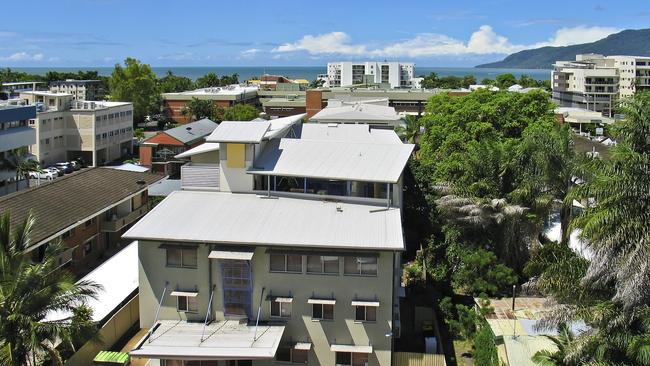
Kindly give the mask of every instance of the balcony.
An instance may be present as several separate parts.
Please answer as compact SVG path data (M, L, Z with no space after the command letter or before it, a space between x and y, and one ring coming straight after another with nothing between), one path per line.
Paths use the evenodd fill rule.
M189 163L181 166L181 189L200 189L219 190L220 176L220 169L218 164L205 164Z
M3 130L0 130L0 151L10 151L25 146L30 146L36 142L36 130L30 127L26 126L22 126L20 127L16 127Z
M134 222L148 212L148 206L144 205L137 209L136 209L125 215L118 215L114 216L112 220L108 221L103 221L101 224L101 231L106 232L116 232L122 229L128 225Z

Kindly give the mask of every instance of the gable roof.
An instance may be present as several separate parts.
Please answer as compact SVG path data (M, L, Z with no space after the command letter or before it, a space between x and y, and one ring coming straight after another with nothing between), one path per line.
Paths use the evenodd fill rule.
M189 123L170 129L164 131L162 132L185 144L188 144L202 139L210 134L217 128L218 124L206 118L204 119Z
M271 123L267 121L252 120L254 121L222 121L219 125L206 139L206 141L211 142L242 143L257 143L261 142L266 132L270 129Z
M381 129L370 129L370 126L366 124L328 124L306 123L301 125L299 133L301 140L317 140L340 141L370 143L402 144L402 142L393 130Z
M45 241L94 216L139 192L144 190L151 184L164 178L163 176L101 167L102 168L91 168L58 178L50 183L16 192L0 198L0 207L3 212L7 210L11 212L11 224L14 228L21 224L31 210L36 221L32 233L31 240L33 247L41 244ZM138 184L139 180L145 184Z
M331 249L384 250L404 250L402 231L400 209L363 204L328 202L319 200L278 197L269 199L252 194L245 194L199 191L178 191L171 194L124 234L122 238L158 241L167 241L276 246L288 246Z

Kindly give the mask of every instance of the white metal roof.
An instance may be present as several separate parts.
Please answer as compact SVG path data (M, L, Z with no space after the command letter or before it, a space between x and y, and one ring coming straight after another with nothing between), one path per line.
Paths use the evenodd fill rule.
M268 130L270 126L270 122L266 121L222 121L219 125L206 139L206 141L211 142L256 143L261 142L265 134Z
M414 147L412 144L388 144L350 143L346 141L327 141L292 139L285 138L279 141L271 141L247 172L255 174L357 181L394 183L398 181Z
M102 289L98 291L95 299L88 299L86 305L90 307L93 311L92 318L94 322L100 322L134 292L138 287L138 242L134 241L107 260L79 281L91 281L102 286ZM73 315L69 312L58 311L48 313L45 320L58 320L67 319Z
M370 126L366 124L328 124L306 123L301 126L300 140L319 140L338 141L355 142L378 143L401 144L402 142L393 130L379 129L370 129Z
M356 122L371 121L376 122L383 121L388 122L401 120L401 118L396 112L394 107L383 106L372 104L357 103L352 105L344 105L336 107L327 107L312 116L310 120L321 122L335 121L340 122Z
M266 139L270 139L279 137L283 137L283 136L291 126L297 124L302 121L306 114L300 114L296 115L278 118L270 121L270 126L268 130L263 137Z
M219 151L220 147L219 143L210 142L206 142L197 146L175 156L175 158L185 158L204 153L214 151Z
M212 322L204 328L203 323L193 323L182 321L175 320L171 321L161 321L153 333L145 339L129 354L133 357L140 357L160 359L209 360L254 359L270 359L274 357L281 340L285 327L260 324L255 333L255 325L251 326L230 320Z
M176 191L171 194L124 234L122 238L162 241L216 243L323 248L338 248L378 250L404 250L400 210L396 208L386 209L378 206L358 204L328 202L317 200L276 197L269 198L246 194L200 191ZM339 205L342 211L336 210Z

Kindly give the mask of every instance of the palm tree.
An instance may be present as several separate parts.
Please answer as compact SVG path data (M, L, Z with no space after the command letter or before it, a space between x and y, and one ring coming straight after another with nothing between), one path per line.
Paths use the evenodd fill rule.
M559 334L556 336L544 336L547 338L555 345L557 349L556 351L545 350L537 351L531 360L539 366L571 366L578 365L578 363L570 361L567 356L570 347L575 337L567 325L562 324L559 329Z
M40 171L39 165L37 161L30 159L25 158L26 152L27 152L25 148L20 148L12 151L11 155L5 160L15 171L16 191L20 190L19 189L19 182L23 179L28 179L29 172L35 172Z
M405 120L405 125L398 126L395 130L398 136L407 142L413 144L417 143L417 138L420 133L420 124L418 120L413 116L407 115L404 120Z
M452 194L448 194L435 201L442 213L454 222L460 225L481 230L484 235L494 234L498 242L495 252L499 258L520 273L529 257L529 246L535 231L534 226L527 222L526 214L529 209L522 206L509 204L505 199L485 199L461 197Z
M60 242L47 247L43 261L39 262L32 261L32 253L27 251L31 244L31 233L35 223L34 217L30 214L15 228L11 227L10 212L5 212L0 218L0 364L13 365L34 365L47 354L57 364L61 364L61 357L55 346L61 342L70 344L74 335L79 333L80 329L86 329L91 319L74 317L62 320L47 320L48 315L56 312L73 313L84 305L84 301L95 296L96 292L100 287L94 283L86 281L75 282L74 277L66 270L58 269L57 256L64 250Z

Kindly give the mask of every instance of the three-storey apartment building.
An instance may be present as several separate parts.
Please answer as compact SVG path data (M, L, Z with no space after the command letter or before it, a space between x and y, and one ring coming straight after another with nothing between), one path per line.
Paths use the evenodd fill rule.
M612 117L616 101L624 98L631 97L636 91L650 89L650 57L620 56L605 56L597 54L582 54L576 56L576 61L556 61L551 77L552 81L553 99L562 107L570 107L581 108L599 112L608 117Z
M151 329L131 352L132 357L149 358L154 365L265 365L280 362L315 365L391 365L392 337L397 336L398 303L396 297L400 273L400 253L404 248L401 217L401 175L414 146L402 143L392 130L372 130L366 125L302 124L302 115L270 121L222 122L208 138L206 143L182 154L193 161L186 168L195 168L181 190L170 195L123 236L139 242L140 304L141 327ZM206 172L210 179L200 179L199 171Z
M49 86L50 90L55 93L67 93L72 94L74 100L87 101L97 101L104 100L105 94L102 80L80 80L68 79L66 80L62 80L51 82Z
M366 62L342 62L328 63L327 70L327 79L325 87L333 87L350 86L356 84L361 84L369 78L373 83L382 84L389 84L391 88L411 88L411 81L414 76L414 63L390 62L380 62L368 61Z
M98 102L73 100L73 95L68 93L38 92L26 92L20 94L21 100L28 104L36 105L38 116L30 121L30 126L36 130L37 140L31 147L33 153L43 165L53 164L58 162L81 158L88 164L94 166L101 165L131 154L133 138L133 104L125 102L114 102L102 101Z

